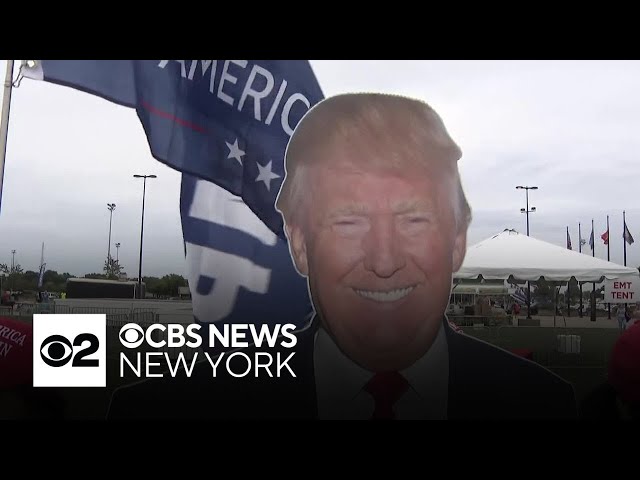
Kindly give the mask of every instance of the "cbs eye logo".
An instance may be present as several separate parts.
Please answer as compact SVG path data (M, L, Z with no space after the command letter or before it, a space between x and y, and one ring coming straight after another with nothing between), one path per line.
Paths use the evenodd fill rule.
M133 323L129 323L122 327L119 333L120 340L123 346L130 348L136 348L140 346L145 339L145 335L144 331L140 325Z
M99 359L87 359L87 357L97 352L99 348L99 340L95 335L88 333L83 333L76 336L72 343L65 337L61 335L52 335L48 337L42 342L40 350L40 355L43 361L48 365L52 367L61 367L67 365L73 357L71 367L99 367ZM89 345L79 350L74 354L74 347L82 347L85 342L89 342Z

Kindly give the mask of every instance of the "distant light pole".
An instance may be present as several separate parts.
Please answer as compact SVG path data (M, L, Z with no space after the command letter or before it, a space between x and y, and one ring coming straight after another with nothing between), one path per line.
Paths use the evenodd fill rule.
M117 250L117 254L116 254L117 256L116 261L119 262L119 249L121 244L119 242L115 244Z
M529 227L529 213L532 213L536 211L536 207L529 208L529 196L528 194L529 190L536 190L539 188L536 186L516 186L516 189L525 189L526 195L526 209L521 207L521 213L526 213L526 220L527 236L531 235L530 234ZM531 282L527 281L527 319L531 319L530 312L531 298L530 283Z
M135 178L143 178L143 188L142 207L141 230L140 241L139 264L138 287L138 298L141 298L142 292L142 264L143 242L144 213L145 207L146 183L146 178L157 178L157 175L140 175L136 174L132 176Z
M108 267L110 264L110 258L111 260L110 253L111 238L112 224L112 214L116 207L116 203L108 203L107 206L110 213L109 235L108 246L108 255L107 259Z
M10 274L16 273L15 272L15 257L16 251L14 248L12 251L12 264ZM10 282L11 288L11 289L15 289L15 275L12 282Z

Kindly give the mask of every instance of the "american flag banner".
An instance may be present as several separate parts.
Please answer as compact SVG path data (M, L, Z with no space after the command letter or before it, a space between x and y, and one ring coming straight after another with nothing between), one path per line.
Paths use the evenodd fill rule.
M275 208L275 200L284 177L284 153L295 126L310 108L323 99L323 93L307 60L43 60L24 70L25 77L54 83L88 93L135 110L144 130L152 157L182 173L180 209L188 276L194 315L199 322L304 323L313 311L305 279L297 273L290 258L281 215Z

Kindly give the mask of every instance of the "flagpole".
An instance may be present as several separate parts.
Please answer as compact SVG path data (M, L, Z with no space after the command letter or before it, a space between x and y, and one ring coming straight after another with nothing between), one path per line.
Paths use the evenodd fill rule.
M623 242L624 262L624 266L628 265L627 264L626 244L626 240L625 236L626 232L626 220L625 211L623 211Z
M607 260L610 261L610 241L609 222L609 215L607 215ZM610 321L611 317L611 305L612 304L608 303L608 318Z
M591 321L596 321L596 304L595 281L592 284L592 288L591 311ZM591 233L592 241L592 257L595 257L595 238L594 221L592 218L592 235Z
M628 228L626 225L626 213L627 212L623 211L623 236L624 258L624 266L628 266L627 265L626 244L630 238L633 239L629 231L628 233ZM626 313L627 309L627 305L625 302L624 307ZM629 236L626 234L629 233Z
M607 260L610 261L610 250L609 231L609 215L607 215Z
M38 284L37 284L39 295L41 291L44 283L43 277L44 279L44 241L42 244L41 257L41 261L40 265L39 270Z
M578 282L580 291L579 313L579 317L582 318L583 316L583 293L582 282ZM581 228L581 224L579 221L579 252L582 253L582 243Z
M7 67L4 87L2 109L0 115L0 210L1 212L2 200L3 182L7 143L9 117L14 65L14 60L7 60Z
M567 284L567 295L566 293L567 299L567 316L569 317L571 316L571 312L570 285L570 278ZM567 247L571 246L570 245L569 227L567 225Z

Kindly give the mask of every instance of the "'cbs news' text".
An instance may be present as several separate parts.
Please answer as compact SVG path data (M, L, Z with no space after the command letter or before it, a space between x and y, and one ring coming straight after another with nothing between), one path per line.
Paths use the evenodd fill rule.
M205 358L210 366L212 377L227 375L239 378L249 376L257 378L265 376L278 378L287 375L297 377L289 364L294 355L295 351L267 351L279 347L292 350L297 344L297 337L292 333L296 327L292 324L268 326L269 325L237 324L218 326L214 324L208 325L208 343L204 340L201 331L207 327L200 324L154 324L146 328L134 323L128 323L121 328L119 334L120 343L126 350L119 353L119 372L121 379L126 373L142 378L157 378L167 376L185 375L190 378L197 364ZM207 351L206 346L213 351L218 348L225 349L220 353L211 353ZM171 355L168 349L181 349L177 355ZM241 350L251 346L256 346L246 352ZM193 349L192 355L184 352Z

